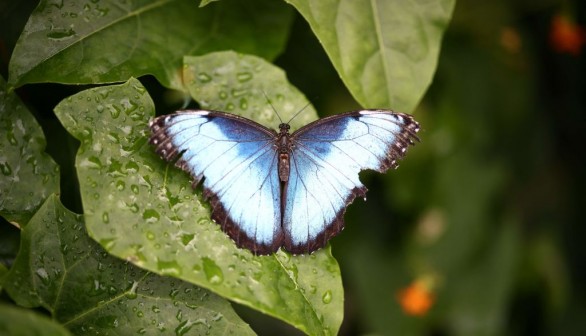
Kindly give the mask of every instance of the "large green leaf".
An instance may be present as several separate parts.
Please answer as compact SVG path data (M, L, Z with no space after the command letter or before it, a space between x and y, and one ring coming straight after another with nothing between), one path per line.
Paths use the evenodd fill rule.
M46 317L32 311L19 308L3 304L0 304L0 335L15 336L63 336L72 335L64 327Z
M430 83L436 68L442 35L450 18L456 0L445 0L431 1L425 0L403 1L371 0L285 0L294 6L305 18L320 41L342 79L356 100L365 107L386 107L409 113L415 108Z
M134 334L156 334L173 331L178 335L190 331L196 334L223 334L227 333L253 334L249 327L236 315L227 301L203 289L170 277L163 277L140 269L127 262L112 257L100 246L89 238L85 232L83 216L74 214L63 207L54 194L43 205L23 230L20 252L13 267L3 280L6 291L20 305L27 307L43 306L52 314L54 319L62 323L75 334L99 333Z
M290 121L291 129L294 130L316 119L317 114L313 106L309 105L304 95L288 82L285 73L280 69L259 58L242 55L232 52L217 52L198 57L185 57L183 75L187 89L192 97L199 102L202 108L230 112L252 119L276 129L280 123Z
M196 0L150 0L121 2L112 0L86 2L78 1L41 1L31 16L15 48L10 64L9 83L14 86L35 82L94 83L125 81L132 76L152 74L165 86L182 89L181 64L184 55L197 55L216 50L230 49L255 54L270 59L275 57L282 49L286 40L292 12L285 6L272 0L238 1L223 1L199 8Z
M254 256L247 250L240 249L210 220L208 208L200 203L187 175L156 156L148 143L148 121L154 114L153 103L140 83L133 79L123 85L103 87L84 91L65 100L56 107L57 116L72 135L82 141L76 162L87 226L91 236L116 256L129 260L146 269L180 278L210 289L225 297L281 319L310 334L337 333L343 314L343 291L338 264L327 247L309 256L294 256L282 251L270 256ZM282 109L282 118L286 120L291 117L292 112L306 105L306 101L301 94L286 82L282 72L260 58L227 52L187 60L186 75L190 88L201 91L196 97L202 105L216 107L234 105L233 111L255 117L257 121L266 123L268 117L274 118L273 112L264 100L263 89L267 92L277 109ZM199 66L206 71L190 73ZM311 111L304 118L316 118ZM212 89L224 85L225 91Z
M0 79L0 215L6 219L21 226L27 223L29 219L51 193L58 192L59 188L59 171L58 167L49 155L44 152L46 144L42 129L29 111L15 94L7 92L6 83L2 77Z

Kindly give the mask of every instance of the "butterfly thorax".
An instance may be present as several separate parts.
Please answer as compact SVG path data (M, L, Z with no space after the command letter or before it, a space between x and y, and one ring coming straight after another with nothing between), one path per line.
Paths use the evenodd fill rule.
M289 178L290 170L290 165L289 154L291 150L291 145L289 139L289 133L290 125L283 123L279 125L280 132L277 139L276 145L279 158L278 167L279 178L281 182L287 182Z

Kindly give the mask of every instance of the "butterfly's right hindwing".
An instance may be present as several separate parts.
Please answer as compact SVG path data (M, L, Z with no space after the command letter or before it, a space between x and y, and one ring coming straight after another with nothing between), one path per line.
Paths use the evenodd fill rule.
M150 126L153 134L150 141L155 146L158 155L171 162L176 160L176 165L191 174L194 179L194 187L203 179L204 196L209 199L212 206L212 217L235 242L238 246L247 248L258 254L267 254L276 251L282 244L282 238L280 204L280 185L277 168L277 157L273 146L276 133L256 123L227 113L204 111L183 111L175 114L159 117L153 120Z

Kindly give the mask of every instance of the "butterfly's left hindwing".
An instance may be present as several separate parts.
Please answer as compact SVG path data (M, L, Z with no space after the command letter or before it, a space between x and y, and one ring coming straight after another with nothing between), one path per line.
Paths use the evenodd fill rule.
M291 171L285 197L285 205L283 217L283 226L285 237L285 248L294 253L308 253L325 245L327 241L343 228L343 215L347 206L358 196L365 196L366 189L359 180L358 172L368 169L384 172L388 169L397 167L397 160L403 157L409 145L413 145L419 126L411 116L382 110L364 110L337 115L314 122L300 129L290 137L292 147L290 162Z
M225 113L209 111L184 111L176 114L158 117L151 122L152 136L150 142L156 146L157 153L170 162L177 160L176 165L191 174L194 179L194 187L203 179L204 196L209 199L212 206L212 217L235 242L238 246L247 248L258 254L266 254L276 251L282 244L280 197L280 188L276 165L276 153L273 147L275 132L249 120Z

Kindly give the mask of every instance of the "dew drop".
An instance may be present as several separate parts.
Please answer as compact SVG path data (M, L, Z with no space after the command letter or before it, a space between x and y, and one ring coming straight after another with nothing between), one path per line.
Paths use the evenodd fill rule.
M104 329L113 329L117 327L119 323L117 316L113 315L107 315L105 316L101 316L96 319L95 322L96 325Z
M11 131L9 131L9 133L7 135L8 140L11 145L17 145L18 143L18 142L13 132Z
M139 193L139 189L138 185L132 184L131 186L131 190L134 194L138 194Z
M103 238L105 239L100 239L99 243L107 250L111 250L115 245L116 238Z
M237 80L242 83L243 82L245 82L251 80L253 76L250 72L242 72L237 74Z
M332 294L330 290L328 290L323 294L322 298L322 302L325 304L327 304L331 303L332 299Z
M127 293L125 293L125 297L129 299L136 299L138 295L137 294L138 282L134 281L131 288L129 289Z
M152 209L146 209L143 213L142 218L148 223L150 223L158 221L160 219L160 215L156 210Z
M235 98L241 97L247 95L248 93L248 89L232 89L231 92L232 96Z
M48 285L49 283L49 276L47 272L44 268L40 268L35 271L35 272L37 275L45 285Z
M211 76L206 73L202 72L201 71L198 75L197 73L197 79L202 83L207 83L211 81L212 80Z
M113 105L109 105L109 109L112 119L117 119L120 115L121 111L118 107Z
M245 98L241 98L240 101L240 109L245 110L249 109L248 108L248 103L246 99Z
M203 269L207 279L211 284L220 284L224 281L224 277L223 273L221 269L212 259L205 257L202 258L203 264Z
M157 266L159 270L162 274L167 275L177 276L181 275L181 268L177 262L176 260L165 261L163 260L158 260L157 262Z
M181 241L184 246L188 245L193 239L195 235L193 234L182 234L181 237Z
M189 332L193 325L189 320L188 320L181 322L175 329L175 334L178 336L184 335Z
M8 162L3 162L5 163L0 163L0 170L2 174L6 176L10 176L12 173L12 169Z
M50 39L56 40L60 40L67 39L72 37L77 33L71 28L67 29L63 28L55 28L45 35Z
M128 209L129 208L131 212L136 213L139 211L139 208L137 204L135 203L128 205Z

